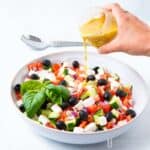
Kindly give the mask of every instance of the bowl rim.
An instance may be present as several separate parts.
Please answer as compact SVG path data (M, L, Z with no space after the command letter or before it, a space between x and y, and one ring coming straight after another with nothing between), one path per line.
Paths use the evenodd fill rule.
M56 50L51 52L47 54L45 54L39 57L37 57L28 62L24 65L16 72L12 81L11 82L10 91L11 99L12 99L11 101L13 104L16 111L16 112L20 112L19 113L23 118L24 119L30 122L35 125L39 126L41 128L45 128L43 129L49 130L53 132L68 134L75 135L82 135L80 136L87 135L94 135L108 133L119 130L119 129L124 128L130 125L137 120L137 118L141 117L141 116L146 110L148 102L148 100L150 97L150 93L148 92L145 93L147 99L144 107L142 111L133 119L126 124L122 126L109 129L105 131L104 130L102 131L90 132L76 133L68 131L56 129L54 128L50 128L46 126L41 125L43 124L38 124L37 122L32 119L28 117L23 113L19 110L15 102L17 100L13 98L13 84L17 77L17 76L21 70L27 66L27 64L31 63L38 60L41 60L46 57L50 57L49 56L63 53L67 53L73 51L78 52L82 52L82 50L78 48L76 48L72 50L70 50L71 48L72 47L63 49L62 47L61 51L60 49L56 49ZM108 57L108 55L100 54L101 56L106 57L116 62L117 62L133 71L136 75L137 74L140 79L141 81L142 79L144 89L146 90L148 89L148 85L147 84L141 75L132 67L124 62L121 61L109 55ZM96 52L90 49L87 51L90 53L97 54Z

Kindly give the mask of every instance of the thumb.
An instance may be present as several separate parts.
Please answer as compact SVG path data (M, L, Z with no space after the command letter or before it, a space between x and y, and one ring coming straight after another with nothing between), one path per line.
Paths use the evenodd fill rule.
M100 47L98 51L103 54L108 53L115 52L119 51L119 43L117 39L115 39L110 42L106 44L101 47Z

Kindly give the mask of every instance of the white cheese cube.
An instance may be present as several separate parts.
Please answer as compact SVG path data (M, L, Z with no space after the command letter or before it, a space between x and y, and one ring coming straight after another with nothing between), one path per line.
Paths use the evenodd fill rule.
M69 86L74 87L75 85L74 80L70 75L66 75L64 79L66 80Z
M45 125L45 124L49 122L49 120L46 116L42 115L40 115L38 119L38 121Z
M89 123L84 129L85 132L93 132L97 130L97 127L95 123L93 122L91 123Z
M61 67L59 70L58 76L64 76L63 71L64 73L64 67Z
M75 127L73 131L75 133L83 133L84 131L84 129L80 127Z
M38 73L36 71L32 70L31 69L28 73L29 77L30 76L33 74L37 74L38 76Z
M111 78L108 78L108 82L109 81L111 86L111 90L116 89L114 88L119 88L121 84L113 78L109 77Z
M63 67L68 67L72 65L70 63L65 61L64 63L63 61Z
M46 70L41 70L43 71L39 71L38 74L40 76L40 80L44 80L45 78L50 80L55 81L56 79L55 75L53 74L55 73L49 72Z
M112 111L111 111L113 115L117 118L119 117L119 111L115 110L117 109L112 109Z
M106 125L107 124L107 120L105 116L101 116L96 118L96 123L102 126Z
M100 67L98 70L98 75L103 75L105 73L104 68Z
M61 107L56 104L54 104L51 108L53 112L59 113L63 112L62 111Z
M68 87L68 91L69 90L71 94L74 93L75 89L71 87Z
M95 102L95 100L91 97L88 98L83 101L83 105L86 107L93 105Z
M119 121L117 124L118 127L120 127L128 123L127 122L126 120L121 120L123 121Z
M87 71L87 75L89 75L93 74L94 76L95 72L93 70L89 69Z
M68 69L68 73L71 75L75 75L76 73L76 72L69 68Z
M84 104L82 100L81 100L73 107L78 110L82 110L84 106Z
M100 75L98 74L96 74L95 77L98 81L100 79Z

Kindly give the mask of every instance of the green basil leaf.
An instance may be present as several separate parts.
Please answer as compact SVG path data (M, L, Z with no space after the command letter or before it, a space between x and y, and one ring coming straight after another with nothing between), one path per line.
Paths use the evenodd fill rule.
M58 89L59 87L59 89L61 92L62 99L65 101L68 100L68 99L70 95L70 94L69 90L65 87L61 85L57 86Z
M39 90L43 87L43 83L40 82L35 80L28 80L30 81L26 81L21 84L21 94L23 95L27 92L31 90Z
M46 99L46 97L44 91L45 90L37 91L33 90L35 91L27 91L23 96L23 104L25 108L27 115L31 118L35 115L45 101Z
M69 100L68 99L70 95L70 93L68 89L63 86L59 85L58 86L51 84L50 84L46 86L46 88L45 92L48 98L54 103L61 105L63 101Z

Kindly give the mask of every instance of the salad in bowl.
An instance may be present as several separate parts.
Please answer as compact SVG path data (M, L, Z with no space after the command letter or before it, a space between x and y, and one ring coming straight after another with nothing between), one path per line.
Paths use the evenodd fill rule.
M16 95L17 101L18 106L25 115L46 127L59 129L60 130L65 130L77 133L92 132L107 130L121 126L125 124L131 120L136 116L136 112L133 110L134 105L132 97L132 85L122 84L121 80L118 74L110 72L99 64L92 68L85 69L86 67L77 60L73 60L71 63L66 61L57 63L52 62L50 59L45 59L40 61L36 61L32 63L27 65L28 71L21 83L17 83L14 87L14 91Z
M12 94L13 102L17 108L17 110L25 120L37 133L54 140L67 143L78 144L88 144L101 142L119 135L127 131L136 122L137 118L143 111L146 105L148 97L143 79L133 69L119 61L108 56L98 55L93 51L89 51L89 62L88 69L84 64L82 51L72 50L73 51L62 50L42 57L34 60L23 67L17 74L12 83L11 94ZM137 89L137 85L141 85L139 89Z

